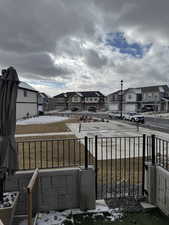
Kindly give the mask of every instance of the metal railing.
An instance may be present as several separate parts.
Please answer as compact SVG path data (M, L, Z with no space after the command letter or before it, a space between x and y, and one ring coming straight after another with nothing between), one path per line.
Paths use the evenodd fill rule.
M17 144L17 149L19 161L19 170L28 170L37 168L41 169L54 168L60 168L81 166L85 166L87 169L88 163L92 164L94 160L92 152L94 152L93 139L85 137L80 139L76 138L72 139L65 139L61 140L53 139L34 140L18 141Z
M146 153L145 160L150 162L154 165L155 164L160 166L165 169L169 171L169 141L155 136L156 135L146 136Z
M154 161L155 163L168 171L169 171L169 148L168 150L169 146L169 141L167 140L162 139L157 137L155 137L154 142L155 147L154 156Z
M96 181L96 195L98 199L103 198L109 198L116 197L139 196L143 195L144 189L144 167L145 159L146 141L146 137L144 134L143 136L129 137L95 137L95 145L97 148L95 155Z
M83 166L86 170L90 164L95 166L95 172L96 192L97 198L122 197L129 196L144 195L144 180L145 161L149 161L153 164L159 165L169 171L169 149L168 151L169 141L159 138L154 135L149 136L143 135L144 136L128 137L99 137L95 136L94 138L76 138L59 140L55 139L23 141L17 142L17 147L19 159L19 166L20 170L28 170L37 168L41 169L46 168L55 168L78 167Z

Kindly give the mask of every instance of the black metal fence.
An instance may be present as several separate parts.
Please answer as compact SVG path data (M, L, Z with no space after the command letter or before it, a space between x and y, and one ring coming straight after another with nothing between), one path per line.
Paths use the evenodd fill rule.
M165 169L169 171L169 141L161 138L159 137L154 136L156 135L146 136L146 161L152 162L152 164L155 164L160 166Z
M135 137L108 137L96 138L95 142L97 142L97 155L95 155L96 179L96 193L98 199L102 198L106 198L106 199L110 198L123 197L134 196L132 197L138 196L142 196L144 189L144 178L143 180L144 169L145 151L146 141L145 136L139 136Z
M45 168L54 168L77 167L83 166L87 169L89 165L95 165L96 193L98 199L105 198L134 196L140 196L144 195L144 180L145 161L150 161L155 164L159 165L168 170L169 170L169 161L168 152L169 141L153 136L147 136L144 134L143 136L129 137L101 137L87 138L89 137L58 140L56 139L21 141L17 142L17 147L19 159L19 166L20 170L28 170L38 168L40 169Z
M28 170L37 168L41 169L50 168L59 168L72 167L87 166L88 163L93 164L94 159L92 154L94 150L93 147L93 139L91 138L83 139L73 138L75 139L65 139L61 140L49 139L35 140L17 141L17 148L19 160L19 170ZM86 150L90 148L90 152Z

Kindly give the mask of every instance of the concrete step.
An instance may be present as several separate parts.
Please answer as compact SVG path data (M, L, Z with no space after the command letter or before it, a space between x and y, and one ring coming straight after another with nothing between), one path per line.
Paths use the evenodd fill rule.
M147 211L150 210L157 208L158 207L154 205L147 202L141 202L140 205L142 206L143 210Z

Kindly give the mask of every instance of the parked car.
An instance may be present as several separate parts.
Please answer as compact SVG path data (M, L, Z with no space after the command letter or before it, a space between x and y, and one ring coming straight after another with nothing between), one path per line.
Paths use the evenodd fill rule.
M72 107L71 110L73 112L79 111L79 108L75 107Z
M150 106L144 106L141 111L144 112L149 112L154 111L154 110L153 106L149 105Z
M91 105L88 109L88 111L95 112L96 112L96 107L92 106Z
M124 115L124 119L130 121L135 122L144 123L144 116L135 112L129 112L125 114Z
M108 115L109 118L112 119L114 118L119 119L121 118L121 114L118 112L109 112Z

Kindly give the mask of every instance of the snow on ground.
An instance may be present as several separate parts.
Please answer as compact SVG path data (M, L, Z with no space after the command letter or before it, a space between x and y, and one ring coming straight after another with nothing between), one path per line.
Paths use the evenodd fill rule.
M108 122L96 122L82 123L80 128L79 123L71 123L67 124L67 125L75 136L81 139L81 143L85 144L84 143L84 137L86 136L90 138L94 138L95 136L102 137L102 139L98 139L98 152L97 154L98 160L115 159L121 158L138 157L142 157L142 143L141 138L144 133L148 136L154 134L158 137L163 139L168 140L168 133L161 132L141 127L137 130L137 126L130 125L122 122L116 121L110 121ZM92 150L95 149L95 141L89 143L89 150L95 158L95 152ZM167 147L164 148L164 154L167 150ZM104 138L109 137L111 138Z
M37 116L39 117L34 117L26 119L19 120L15 123L18 125L23 125L38 124L44 124L58 122L65 120L69 119L68 118L68 117L51 116Z
M92 219L96 221L96 219L98 216L102 216L107 221L114 221L123 217L123 214L120 209L109 209L104 200L97 200L96 203L96 209L84 211L82 211L79 209L74 209L66 210L61 212L55 211L50 211L47 213L40 213L38 216L37 223L35 224L40 225L49 225L53 224L57 225L66 224L74 224L74 221L73 216L80 214L83 217L88 217L88 214L92 213ZM104 213L106 212L108 213L105 217Z
M16 192L5 192L7 193L3 193L3 203L0 203L0 208L2 208L11 207L14 202L16 198L17 194Z

